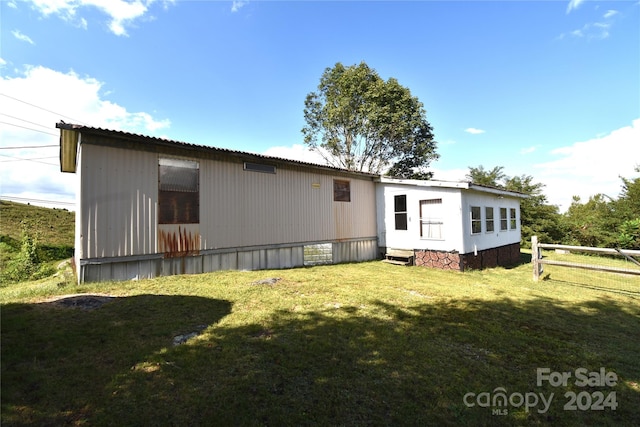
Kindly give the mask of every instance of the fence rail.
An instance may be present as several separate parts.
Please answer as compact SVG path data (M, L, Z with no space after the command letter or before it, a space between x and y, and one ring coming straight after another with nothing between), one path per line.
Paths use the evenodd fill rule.
M578 268L597 271L634 275L640 276L640 268L636 269L632 269L612 266L608 266L592 264L574 263L570 262L544 259L542 257L542 249L554 249L612 255L621 255L636 264L640 267L640 263L632 257L635 256L640 256L640 250L628 250L609 248L603 248L563 245L540 243L538 241L537 236L532 236L532 253L533 275L534 281L538 281L543 271L543 264Z

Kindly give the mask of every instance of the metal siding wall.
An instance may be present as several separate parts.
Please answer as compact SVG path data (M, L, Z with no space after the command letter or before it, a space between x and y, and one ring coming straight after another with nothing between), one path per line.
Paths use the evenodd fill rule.
M80 268L79 278L80 282L120 281L141 279L183 274L196 274L222 270L249 270L276 269L300 267L304 266L304 246L295 245L282 247L243 249L229 248L218 253L169 258L137 259L133 257L124 257L117 259L108 259L84 263ZM378 258L378 247L376 238L360 240L328 243L331 247L332 263L355 262L372 260Z
M278 169L276 174L244 171L242 163L197 159L200 163L200 218L201 250L222 248L221 253L187 257L147 260L107 260L103 263L90 263L79 266L80 281L127 280L165 275L239 269L289 268L304 265L303 244L309 242L327 242L345 240L334 247L334 262L345 262L377 258L375 185L372 180L351 178L351 202L333 202L333 179L346 179L301 168L291 169ZM79 166L79 202L76 249L80 260L155 254L158 247L157 205L158 153L100 146L85 142L80 145ZM268 248L241 250L241 247L264 246ZM367 242L345 241L364 238Z
M233 163L208 160L201 160L201 215L200 230L202 235L203 249L227 248L232 247L368 237L376 236L375 185L371 180L351 179L351 203L333 201L333 176L302 170L291 170L278 168L276 174L244 171L242 163Z
M79 215L81 238L81 258L109 257L147 254L156 253L157 241L157 154L138 151L83 144L83 151L81 167L81 205Z

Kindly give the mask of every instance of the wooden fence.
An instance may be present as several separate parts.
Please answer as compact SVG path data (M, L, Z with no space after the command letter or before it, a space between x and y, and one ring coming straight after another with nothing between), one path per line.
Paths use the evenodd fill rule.
M605 272L634 275L640 275L640 263L632 257L640 255L640 250L633 250L576 246L548 244L538 242L537 236L532 236L532 254L533 276L534 281L538 281L543 271L543 265L552 265L577 268ZM549 249L601 254L622 256L639 267L636 269L626 268L611 266L577 263L546 259L542 258L542 249Z

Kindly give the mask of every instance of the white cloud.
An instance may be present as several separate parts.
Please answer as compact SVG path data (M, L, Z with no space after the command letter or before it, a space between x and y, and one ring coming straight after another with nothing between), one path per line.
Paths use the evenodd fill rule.
M231 11L234 12L235 12L239 11L242 7L246 5L247 2L245 1L237 0L233 0Z
M29 43L29 44L33 45L35 44L33 40L28 36L24 34L18 30L14 30L13 29L12 34L16 39Z
M584 0L570 0L570 1L567 7L566 11L567 15L569 13L573 10L578 8Z
M17 6L14 1L9 1L5 4L7 4L7 6L13 9L17 9Z
M52 145L57 147L34 149L0 149L0 179L2 195L44 200L73 201L75 197L76 174L61 173L58 158L59 132L54 125L61 120L92 126L152 135L170 125L169 120L158 120L144 112L130 112L124 107L105 99L102 89L103 83L91 77L82 77L73 72L63 73L44 67L29 67L23 74L13 77L0 76L0 103L3 107L0 112L0 147L18 147ZM34 159L31 161L21 161L17 159Z
M534 152L540 146L530 146L532 147L527 147L523 148L520 150L520 154L529 154Z
M465 132L472 134L482 134L486 132L485 130L471 127L472 128L469 128L465 129Z
M272 147L261 153L264 155L281 158L300 161L317 164L326 165L327 163L319 153L311 150L306 146L301 144L295 144L291 146L280 146Z
M620 176L631 177L636 175L634 169L640 162L640 119L638 117L632 124L587 141L575 143L571 145L553 150L550 155L556 159L533 166L537 171L532 175L546 185L545 193L551 203L560 205L562 211L570 205L572 196L577 195L586 201L590 196L600 193L616 198L619 194L621 187Z
M607 39L610 35L610 30L616 20L613 18L619 14L616 10L608 10L602 17L603 20L596 22L585 23L581 28L566 33L562 33L557 39L563 39L568 35L573 37L591 39Z
M87 21L83 17L78 18L79 12L82 8L93 7L99 10L110 18L109 28L115 35L122 36L127 36L127 28L136 21L147 15L151 6L157 0L135 0L131 1L119 0L27 0L31 2L34 8L44 15L57 15L67 21L74 22L83 28L87 28ZM163 1L165 9L168 3L173 3L173 0Z
M1 67L7 64L6 60L4 60L4 59L0 57L0 67Z

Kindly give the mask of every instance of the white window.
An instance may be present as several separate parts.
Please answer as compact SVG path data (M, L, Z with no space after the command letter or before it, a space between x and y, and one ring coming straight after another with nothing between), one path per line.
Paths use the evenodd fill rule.
M480 206L471 206L470 208L471 226L471 230L472 234L476 234L481 233L482 229L481 210Z
M510 228L511 230L515 230L517 227L516 209L514 208L510 208Z
M495 231L494 230L494 208L492 207L485 207L485 228L487 233Z
M505 231L509 228L508 227L507 208L500 208L500 229L501 231Z
M440 240L444 238L443 227L443 219L444 215L443 212L442 199L429 199L420 201L420 236L424 239L433 239Z

